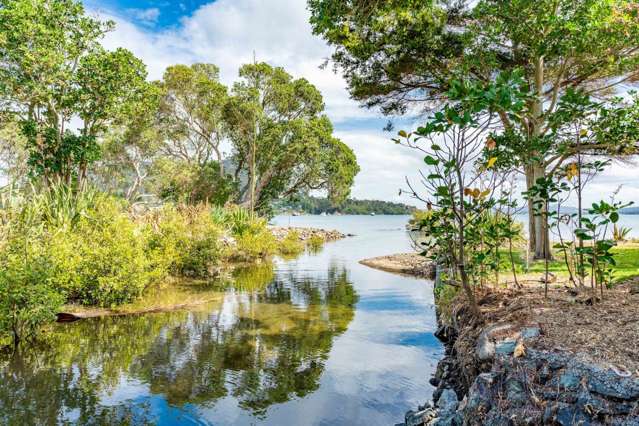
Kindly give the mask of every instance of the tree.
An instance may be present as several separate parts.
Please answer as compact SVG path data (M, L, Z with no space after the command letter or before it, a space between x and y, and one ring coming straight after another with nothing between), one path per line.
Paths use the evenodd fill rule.
M219 68L212 64L195 64L190 66L182 65L171 66L165 72L161 86L164 92L160 108L160 116L158 122L165 140L163 150L167 156L201 167L215 159L219 165L219 175L224 178L223 156L221 144L225 137L225 125L223 114L228 95L226 86L219 82Z
M158 160L163 142L158 124L159 110L162 92L158 84L150 83L145 85L144 89L140 97L126 106L126 110L119 121L110 127L103 138L101 149L102 154L93 176L100 187L108 189L123 196L129 201L134 201L145 189L145 184L151 174L155 171L154 162Z
M4 113L22 124L22 132L26 139L31 174L42 178L46 186L56 181L81 186L86 180L89 165L99 158L98 138L110 123L117 118L125 105L140 94L139 88L145 83L146 71L144 64L124 48L106 52L97 41L113 26L112 22L102 22L86 16L82 4L72 0L53 1L49 0L3 0L0 5L0 103ZM81 123L76 131L72 130L77 121Z
M634 0L507 0L454 1L378 0L309 0L313 30L337 48L332 59L342 70L354 98L371 107L379 107L387 114L404 113L415 108L431 108L446 100L451 81L461 78L488 84L501 71L522 70L532 96L519 116L512 118L500 112L502 128L513 131L522 142L519 146L518 156L528 189L545 176L550 154L539 149L553 140L548 139L549 120L567 89L582 90L605 101L621 84L636 81L639 77L639 8ZM542 216L533 215L533 200L529 200L529 230L531 248L538 258L548 257L548 230Z
M305 79L294 79L281 68L275 68L263 62L243 66L240 70L241 81L234 84L232 96L227 105L225 115L229 128L229 137L233 147L233 161L235 168L235 179L240 184L239 203L252 209L267 207L271 200L311 190L327 190L332 201L340 201L348 197L353 180L359 169L353 152L343 143L332 135L333 129L329 120L322 112L324 108L322 97L319 91Z

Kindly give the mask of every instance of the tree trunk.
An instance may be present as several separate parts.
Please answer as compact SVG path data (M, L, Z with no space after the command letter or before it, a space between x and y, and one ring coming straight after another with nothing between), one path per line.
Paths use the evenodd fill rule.
M531 239L531 250L534 254L534 259L551 259L549 233L546 212L542 211L540 215L534 215L534 206L532 205L535 200L529 200L529 235ZM538 57L535 61L535 88L536 96L532 103L532 118L531 122L532 128L532 133L530 136L535 140L542 135L543 116L544 114L543 106L544 98L543 94L544 90L544 57ZM536 160L526 168L526 181L528 190L535 184L538 179L545 177L546 173L543 157L541 160ZM533 153L537 157L540 153Z

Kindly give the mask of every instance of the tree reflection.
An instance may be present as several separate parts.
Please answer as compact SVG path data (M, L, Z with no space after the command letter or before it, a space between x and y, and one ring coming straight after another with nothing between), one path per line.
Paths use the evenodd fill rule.
M322 279L294 274L274 277L264 268L257 275L273 279L263 290L250 292L229 289L208 305L194 312L179 312L84 321L56 327L46 346L7 356L0 371L0 424L41 424L64 423L101 424L152 423L158 414L149 411L145 400L160 398L171 406L180 408L189 405L213 407L220 398L233 397L239 406L261 417L271 405L307 395L318 389L319 381L334 338L346 330L353 317L357 296L345 270L332 267ZM143 397L132 400L122 396L133 381L145 393ZM254 287L255 280L244 270L240 276L241 288Z

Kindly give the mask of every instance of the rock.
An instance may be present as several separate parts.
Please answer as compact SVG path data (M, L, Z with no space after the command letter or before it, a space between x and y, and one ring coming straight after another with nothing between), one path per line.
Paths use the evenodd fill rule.
M508 340L500 342L495 346L495 354L502 355L510 355L514 353L517 344L516 341L512 340Z
M498 333L504 332L513 328L512 324L495 324L483 330L477 340L475 354L480 361L487 361L492 360L496 352L496 349L493 336ZM514 350L514 343L512 349L509 353L511 354Z
M486 412L492 407L493 393L493 387L499 375L496 373L482 373L476 378L468 392L467 398L465 402L464 412L466 419L475 417L478 414L482 412Z
M527 402L528 398L526 391L522 383L518 380L510 378L512 379L508 379L505 385L506 389L506 397L510 403L516 406L522 406Z
M570 390L575 390L579 386L581 378L573 372L565 372L560 376L559 380L559 384L563 389Z
M639 381L627 378L622 378L611 372L594 372L588 379L588 388L590 391L606 397L610 397L625 400L635 400L639 399Z
M495 354L495 345L489 338L487 334L483 333L479 337L477 343L475 353L476 357L481 361L487 361L492 360Z
M459 403L457 396L454 390L450 389L445 389L441 394L437 402L438 412L439 416L448 416L452 415L457 408Z
M437 412L432 408L427 408L424 410L416 412L410 411L406 413L404 426L420 426L429 424L431 421L437 417Z
M631 295L639 294L639 282L631 282L629 285L629 290Z
M526 327L521 330L520 333L521 338L526 339L532 339L540 336L541 332L540 328L538 327Z

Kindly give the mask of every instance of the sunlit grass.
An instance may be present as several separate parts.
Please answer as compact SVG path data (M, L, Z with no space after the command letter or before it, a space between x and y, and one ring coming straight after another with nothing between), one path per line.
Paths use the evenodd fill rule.
M614 270L614 282L619 283L631 278L639 276L639 243L633 242L625 242L612 249L617 264ZM513 251L516 269L519 278L524 279L538 279L545 271L545 262L538 260L526 264L526 251L521 249L517 249ZM548 269L553 274L560 280L568 280L569 274L562 253L555 250L553 252L554 261L549 262ZM502 277L499 281L513 281L510 260L509 250L503 249L500 251L501 257L500 269Z

